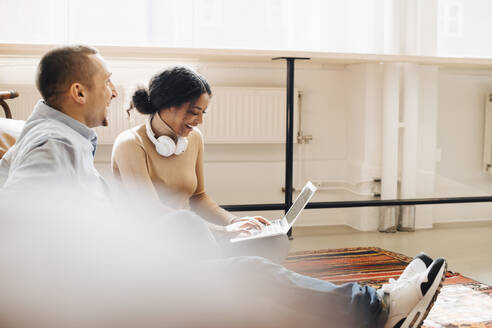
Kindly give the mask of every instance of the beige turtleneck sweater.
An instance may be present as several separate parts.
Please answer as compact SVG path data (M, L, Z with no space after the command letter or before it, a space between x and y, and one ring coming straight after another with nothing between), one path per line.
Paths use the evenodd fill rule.
M191 209L210 222L221 225L229 224L235 216L221 208L206 194L204 186L203 159L203 140L199 129L193 130L188 136L188 146L185 152L179 155L173 155L165 157L158 154L154 145L147 136L145 123L123 132L118 136L113 147L112 160L112 170L114 175L120 179L125 187L132 188L138 183L139 192L143 192L154 201L158 201L174 209ZM156 115L152 121L152 129L156 136L167 135L175 139L175 135L169 126Z

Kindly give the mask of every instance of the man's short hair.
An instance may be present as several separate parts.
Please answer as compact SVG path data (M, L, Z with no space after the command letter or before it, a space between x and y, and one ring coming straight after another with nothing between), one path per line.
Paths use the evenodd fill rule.
M93 79L93 75L96 71L96 67L88 56L98 54L98 50L92 47L79 45L77 46L69 46L56 48L50 51L43 56L38 66L37 72L36 83L37 88L46 102L53 106L58 106L62 98L72 84L78 82L89 88L92 88Z

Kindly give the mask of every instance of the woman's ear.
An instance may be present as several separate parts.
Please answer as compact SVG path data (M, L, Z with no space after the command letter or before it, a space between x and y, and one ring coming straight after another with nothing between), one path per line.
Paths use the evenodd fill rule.
M85 88L79 83L74 83L70 86L69 90L69 94L71 99L75 102L82 105L86 103L87 101Z

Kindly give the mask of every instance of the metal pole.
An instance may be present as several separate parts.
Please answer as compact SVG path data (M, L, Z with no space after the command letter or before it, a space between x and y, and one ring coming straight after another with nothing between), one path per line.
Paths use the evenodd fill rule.
M307 60L311 58L299 57L277 57L272 60L285 59L287 64L287 72L286 105L286 137L285 160L285 193L284 212L287 212L292 204L293 159L294 112L294 64L296 59ZM287 234L290 240L292 233L291 228Z
M338 208L365 207L395 206L410 205L425 205L448 204L492 202L492 196L472 196L470 197L435 198L405 199L371 200L355 201L318 202L311 202L306 205L306 209ZM271 204L255 204L233 205L222 205L221 207L229 211L244 211L267 210L279 210L284 209L284 204L280 203L275 203Z
M287 58L287 73L286 106L286 125L285 166L285 207L284 212L286 213L292 204L293 157L293 151L294 107L294 58ZM290 237L292 232L290 228L288 235Z

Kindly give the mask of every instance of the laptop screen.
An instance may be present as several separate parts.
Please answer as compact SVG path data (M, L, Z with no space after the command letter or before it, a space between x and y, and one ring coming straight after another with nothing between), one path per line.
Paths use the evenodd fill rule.
M297 217L304 208L315 192L316 188L312 183L308 181L292 205L287 213L286 212L285 218L290 227L292 225Z

